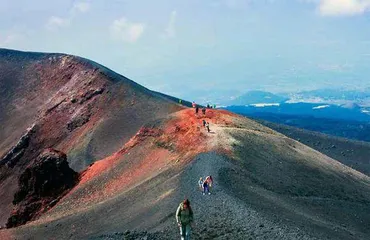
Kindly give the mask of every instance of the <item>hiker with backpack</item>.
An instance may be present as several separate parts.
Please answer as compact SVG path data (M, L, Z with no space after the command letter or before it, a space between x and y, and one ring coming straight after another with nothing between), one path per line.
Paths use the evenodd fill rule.
M191 228L191 226L193 222L193 213L192 209L190 205L190 200L186 199L182 202L181 202L177 209L176 214L176 219L178 226L180 229L181 240L190 240Z

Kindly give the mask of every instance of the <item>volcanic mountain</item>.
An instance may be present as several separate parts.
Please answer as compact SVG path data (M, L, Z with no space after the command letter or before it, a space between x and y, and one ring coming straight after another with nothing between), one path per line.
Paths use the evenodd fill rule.
M206 113L195 114L193 109L177 104L178 99L151 91L96 63L78 57L61 54L46 54L19 52L0 49L0 77L1 101L0 160L1 224L7 223L8 229L0 230L0 238L9 239L175 239L179 237L174 215L179 202L189 197L195 216L193 232L194 239L368 239L370 232L368 226L370 219L370 181L369 177L299 142L247 118L223 110L207 109ZM197 186L197 179L211 174L215 180L211 195L202 195ZM202 120L209 121L211 131L207 132L201 124ZM24 222L24 216L31 218ZM67 168L66 160L71 168Z

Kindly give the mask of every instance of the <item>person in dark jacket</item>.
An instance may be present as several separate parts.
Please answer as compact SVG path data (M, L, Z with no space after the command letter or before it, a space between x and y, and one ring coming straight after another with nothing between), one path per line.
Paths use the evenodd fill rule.
M176 220L178 225L180 229L181 240L190 240L191 230L191 226L193 222L193 213L192 209L190 205L190 200L186 199L182 202L181 202L177 209L176 214Z
M210 132L209 122L206 122L205 125L206 130L207 128L207 132Z

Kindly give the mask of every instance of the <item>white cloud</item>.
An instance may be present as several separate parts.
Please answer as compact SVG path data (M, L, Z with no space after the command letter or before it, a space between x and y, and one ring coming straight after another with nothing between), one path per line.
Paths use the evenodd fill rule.
M131 42L131 43L135 42L140 38L144 31L145 25L141 23L133 23L129 22L126 18L122 17L122 18L115 20L110 27L111 34L113 38L127 42Z
M9 34L4 36L2 36L4 37L0 36L0 47L7 47L11 44L17 39L17 35L13 34Z
M70 19L68 18L63 18L55 16L51 16L53 17L50 17L46 25L46 28L53 31L58 29L64 27L68 26L70 23Z
M74 19L78 13L86 13L90 8L90 4L86 2L75 2L69 12L69 14L65 17L51 16L48 20L46 24L46 27L48 30L55 31L61 28L69 26L70 24Z
M318 8L321 14L327 16L333 16L348 15L346 16L352 15L361 14L369 10L370 10L370 0L321 0Z
M167 26L165 30L165 35L163 35L167 38L172 38L176 36L176 29L175 27L177 15L177 10L176 12L175 10L171 12L170 18Z
M74 2L73 8L72 6L71 12L79 12L84 13L88 11L89 11L90 7L90 3L86 2L76 2L75 4Z

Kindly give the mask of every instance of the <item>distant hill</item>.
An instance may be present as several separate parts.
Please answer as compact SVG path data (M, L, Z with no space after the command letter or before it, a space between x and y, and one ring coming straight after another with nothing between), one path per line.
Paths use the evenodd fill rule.
M323 109L316 109L322 112L316 112L310 108L306 109L298 107L303 105L313 106L310 104L292 104L290 105L291 109L286 109L282 110L277 107L266 107L262 108L238 106L232 106L225 108L231 111L256 119L261 119L272 122L291 126L308 130L315 131L335 136L362 141L370 141L370 126L369 115L360 112L360 111L335 107L330 111L326 111ZM293 108L296 105L297 109Z
M260 104L245 106L229 106L224 108L241 114L245 114L254 115L259 114L266 113L297 116L309 116L317 118L322 118L335 119L356 121L365 122L370 122L370 116L368 112L361 108L357 106L342 106L326 104L310 103L292 103L270 104Z
M290 98L289 102L311 102L333 104L357 104L364 107L370 107L370 88L366 88L359 90L335 89L320 89L309 91L305 91L294 93L287 94Z
M280 103L284 102L289 99L288 98L273 94L273 93L262 91L250 91L226 103L226 105L242 105L259 104Z

